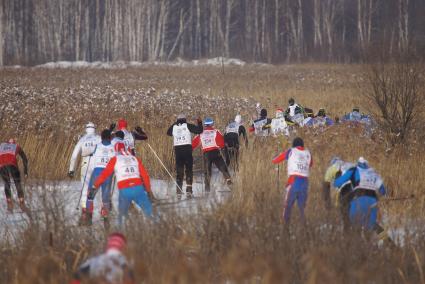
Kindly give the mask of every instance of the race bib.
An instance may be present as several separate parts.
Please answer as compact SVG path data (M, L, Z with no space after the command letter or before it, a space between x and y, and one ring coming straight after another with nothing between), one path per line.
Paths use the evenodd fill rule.
M0 155L11 154L11 155L15 155L17 149L17 145L15 144L3 143L1 144L0 145Z
M115 156L115 152L113 146L111 145L107 147L103 146L97 147L95 152L94 155L94 167L97 168L105 168L106 166L109 162L111 158Z
M180 125L175 125L173 128L173 138L174 146L188 145L191 144L191 134L187 126L187 124L184 124Z
M272 134L277 135L281 133L284 133L287 127L287 126L286 122L284 118L276 118L272 120L271 127Z
M95 150L96 146L100 141L100 138L96 136L91 136L89 137L83 137L82 146L82 155L83 157L91 155Z
M121 181L129 179L140 178L140 176L138 168L138 162L136 158L132 156L117 156L117 162L115 168L115 172L117 179L117 181Z
M291 151L290 155L288 159L288 176L295 175L307 177L309 176L310 165L311 161L311 155L309 151L307 150L300 150L296 148L292 148Z
M239 124L235 123L237 122L233 122L229 124L226 128L226 133L234 133L238 134L239 132Z
M377 191L382 184L382 181L379 175L372 169L364 169L358 168L359 173L360 177L360 181L357 187L355 188L359 188Z
M267 123L267 119L262 119L262 120L254 122L254 131L255 135L260 136L267 136L268 134L268 130L263 128Z
M216 134L216 130L205 130L200 136L201 141L203 149L215 147L217 147L216 140L215 142Z
M135 147L134 138L131 132L130 132L126 130L122 130L124 133L124 137L123 141L126 147L126 149L134 149Z

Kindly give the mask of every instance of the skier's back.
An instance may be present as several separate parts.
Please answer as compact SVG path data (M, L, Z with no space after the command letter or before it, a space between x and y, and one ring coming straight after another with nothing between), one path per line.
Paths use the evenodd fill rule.
M81 202L82 212L82 218L85 218L89 181L92 173L92 168L90 164L90 158L95 150L97 144L101 143L101 137L95 133L95 125L91 122L86 125L86 134L80 138L72 153L68 175L72 178L74 175L76 168L77 157L81 154L81 169L80 176L82 184Z

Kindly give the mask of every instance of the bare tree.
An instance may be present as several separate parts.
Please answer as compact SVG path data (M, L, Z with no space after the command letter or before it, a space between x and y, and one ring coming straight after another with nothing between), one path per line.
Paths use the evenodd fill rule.
M405 141L411 131L416 125L417 120L425 104L424 65L418 62L416 58L404 56L400 60L387 61L383 61L369 65L367 70L363 76L366 80L363 93L368 103L370 103L376 108L375 115L378 123L389 135L390 142L394 144L400 142Z

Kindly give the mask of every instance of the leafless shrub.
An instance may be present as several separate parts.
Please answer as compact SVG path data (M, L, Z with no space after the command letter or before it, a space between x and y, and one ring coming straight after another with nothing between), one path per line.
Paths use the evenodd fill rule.
M425 104L424 66L422 62L418 62L412 57L408 56L404 56L396 60L375 63L368 65L364 75L365 81L363 87L363 95L372 108L371 112L375 114L376 121L386 134L389 141L392 145L406 141L411 133L417 126L418 119Z

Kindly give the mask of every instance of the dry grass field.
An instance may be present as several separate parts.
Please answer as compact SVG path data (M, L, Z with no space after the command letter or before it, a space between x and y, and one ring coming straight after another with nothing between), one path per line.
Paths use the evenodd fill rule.
M277 172L270 160L289 143L285 140L272 138L265 143L253 145L252 135L249 148L243 150L240 169L236 175L232 198L212 210L193 216L174 216L155 224L134 220L135 224L128 229L129 257L133 260L138 283L425 283L425 232L424 228L425 196L423 192L425 159L420 142L409 147L389 148L380 135L365 138L360 130L339 125L322 132L300 130L298 134L303 137L314 158L307 208L308 225L304 228L298 222L296 209L289 232L284 227L281 219L285 172L281 165L279 189L277 185ZM273 116L276 106L285 107L289 98L294 97L296 101L315 110L323 106L331 116L341 116L356 105L366 112L373 107L362 101L361 89L362 65L298 65L276 66L254 65L242 67L156 67L113 70L79 69L0 69L0 76L0 138L16 137L30 159L30 176L27 184L47 180L60 180L66 178L70 154L87 121L94 121L100 130L121 117L127 118L131 126L141 125L149 135L149 141L168 168L173 169L172 141L164 133L177 114L184 111L190 118L212 116L220 129L239 111L247 123L255 109L255 103L260 102ZM86 256L101 251L105 235L85 228L61 226L61 214L56 214L54 230L48 230L40 223L17 233L13 243L0 242L0 283L66 283L76 267ZM393 197L415 194L415 199L400 201L382 201L380 205L384 225L401 238L397 248L379 245L375 237L352 232L347 234L342 232L337 210L326 211L321 194L321 185L326 168L334 154L352 162L362 155L381 173ZM145 143L141 141L136 148L151 175L160 178L168 178Z

